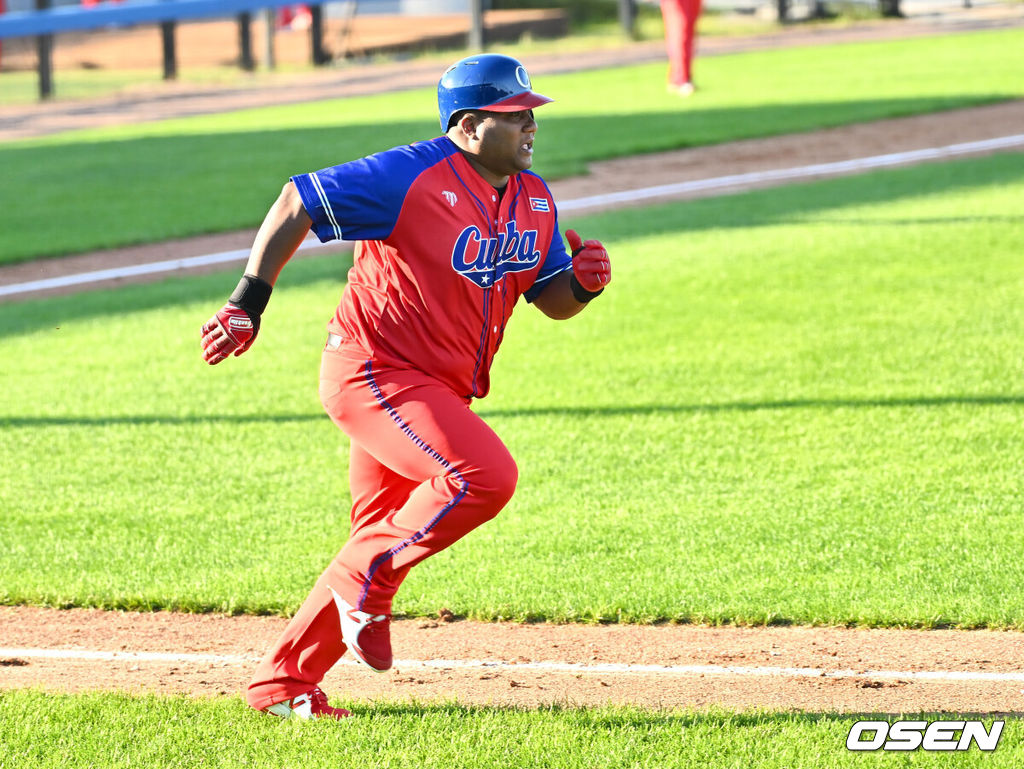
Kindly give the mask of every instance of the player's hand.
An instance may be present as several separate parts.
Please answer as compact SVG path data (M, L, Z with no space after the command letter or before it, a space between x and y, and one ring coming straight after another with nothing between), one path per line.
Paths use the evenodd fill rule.
M254 319L243 309L228 302L224 307L215 314L201 329L203 360L212 365L217 364L232 353L236 356L240 355L251 347L259 330L259 315Z
M610 260L607 252L599 240L591 240L583 241L579 235L573 230L566 230L566 236L572 255L572 268L575 279L584 290L595 295L601 291L610 282L611 276Z

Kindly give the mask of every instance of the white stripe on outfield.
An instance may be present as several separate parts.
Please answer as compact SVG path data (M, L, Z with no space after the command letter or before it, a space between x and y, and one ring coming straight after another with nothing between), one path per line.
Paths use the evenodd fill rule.
M654 675L694 675L825 678L848 678L890 680L1024 682L1024 672L939 671L833 670L794 667L693 665L670 666L625 664L585 664L550 662L505 662L493 660L436 660L394 660L394 667L399 670L408 668L491 670L585 674ZM81 650L65 649L0 648L0 658L29 658L139 662L207 663L217 665L254 664L261 658L236 655ZM356 666L353 660L342 660L339 664Z
M723 189L739 185L798 180L823 175L849 173L922 161L954 157L959 155L1024 146L1024 133L998 138L918 150L782 169L723 176L592 196L565 201L558 206L560 212L577 211L601 205L634 202L664 196ZM165 272L235 261L249 257L249 250L245 249L187 258L83 273L15 284L0 286L0 296L8 296L120 278ZM327 245L310 238L300 246L300 250ZM337 227L332 215L332 227Z
M661 185L642 189L597 195L568 201L558 206L560 211L570 211L615 203L632 202L662 196L721 189L743 184L752 184L770 181L792 181L821 175L849 173L935 159L947 158L969 153L1002 149L1024 145L1024 133L992 139L918 150L782 169L729 175L700 180Z
M135 276L160 273L237 261L247 259L250 252L248 248L178 259L93 271L15 284L0 286L0 296L18 294ZM299 251L331 245L338 245L334 242L321 243L314 236L300 244Z

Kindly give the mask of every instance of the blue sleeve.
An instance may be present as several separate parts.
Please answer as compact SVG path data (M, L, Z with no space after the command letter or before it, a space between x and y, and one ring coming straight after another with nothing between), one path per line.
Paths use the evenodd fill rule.
M571 268L571 257L566 250L559 228L556 206L555 217L555 224L552 239L537 276L533 284L524 294L527 301L532 303L543 290L554 276Z
M435 140L395 148L360 159L311 173L291 177L299 192L305 208L313 222L312 228L322 243L336 239L349 240L384 240L391 234L398 219L406 196L412 184L421 173L444 158L449 153L443 143Z

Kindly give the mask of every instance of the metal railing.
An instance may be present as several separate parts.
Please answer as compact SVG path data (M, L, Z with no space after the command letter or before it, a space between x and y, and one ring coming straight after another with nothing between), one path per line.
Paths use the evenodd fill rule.
M213 18L236 17L239 25L240 67L252 70L251 22L253 13L259 11L272 13L275 9L296 4L294 0L128 0L116 3L101 3L87 7L80 5L63 5L51 8L51 0L34 0L36 10L0 13L0 39L36 37L40 99L47 99L53 94L53 69L52 60L53 36L62 33L151 24L158 24L161 29L164 80L173 80L177 74L177 57L175 39L176 26L179 22ZM330 59L323 46L323 3L307 3L312 13L310 32L311 61L315 66L327 63ZM484 39L482 8L485 0L468 0L471 13L471 22L468 43L473 49L483 49Z

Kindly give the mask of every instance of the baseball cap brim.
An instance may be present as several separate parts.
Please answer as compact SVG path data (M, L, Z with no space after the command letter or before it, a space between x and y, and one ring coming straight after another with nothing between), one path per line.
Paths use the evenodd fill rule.
M514 112L528 109L532 109L553 101L553 99L531 91L516 94L489 105L478 108L485 111L504 112Z

